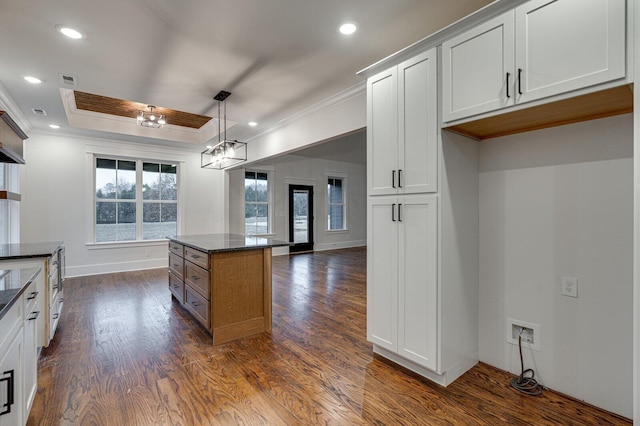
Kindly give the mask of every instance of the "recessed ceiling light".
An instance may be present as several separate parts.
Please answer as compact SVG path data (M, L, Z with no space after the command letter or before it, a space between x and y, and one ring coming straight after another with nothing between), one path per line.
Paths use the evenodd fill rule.
M66 36L73 39L81 39L85 38L85 35L81 32L80 31L70 27L62 25L55 25L56 29L61 33Z
M258 123L254 121L252 121L247 124L252 127L258 126L257 125Z
M42 80L38 78L31 76L24 76L24 79L28 82L34 84L38 84L42 83Z
M345 35L349 35L355 33L357 29L357 26L355 22L345 22L339 26L339 32Z
M59 125L53 124L49 124L49 127L53 129L59 129L60 127Z

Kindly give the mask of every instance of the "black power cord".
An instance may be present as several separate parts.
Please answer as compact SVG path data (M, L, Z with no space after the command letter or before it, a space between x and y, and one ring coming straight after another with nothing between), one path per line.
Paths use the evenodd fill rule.
M534 378L535 374L534 369L524 369L524 366L522 350L522 329L518 336L519 351L521 367L521 374L517 377L510 380L511 386L521 392L531 396L536 396L541 395L543 388ZM530 373L530 377L526 375Z

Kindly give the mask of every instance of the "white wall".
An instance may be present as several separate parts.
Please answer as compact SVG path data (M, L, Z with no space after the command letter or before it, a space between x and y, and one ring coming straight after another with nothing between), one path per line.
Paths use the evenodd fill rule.
M139 144L128 144L110 140L90 139L33 132L23 146L26 165L21 166L21 243L64 240L66 251L67 275L72 276L161 267L167 266L167 242L91 246L91 230L93 219L93 170L92 159L94 154L113 155L154 160L179 161L179 218L181 234L224 232L224 172L200 168L200 157L198 152Z
M288 241L288 187L289 183L314 186L314 209L315 213L314 230L314 250L317 251L366 245L366 165L291 155L278 158L276 163L268 166L272 174L274 202L273 232L276 239ZM326 227L327 173L337 176L347 175L347 231L327 232ZM244 233L243 193L243 170L230 171L230 207L229 214L230 232ZM261 170L260 165L251 165L250 169ZM274 250L275 254L282 253L288 250Z
M285 153L290 153L306 146L357 130L366 127L366 80L361 83L285 120L277 126L249 141L248 148L248 162L255 162Z
M479 313L480 360L517 374L521 373L517 347L506 343L506 321L508 317L540 325L541 351L525 349L525 367L535 368L537 378L546 386L624 416L632 417L633 403L632 380L633 353L632 349L633 305L632 269L633 189L633 131L631 114L483 141L480 146L480 268ZM561 295L561 276L578 277L578 299Z

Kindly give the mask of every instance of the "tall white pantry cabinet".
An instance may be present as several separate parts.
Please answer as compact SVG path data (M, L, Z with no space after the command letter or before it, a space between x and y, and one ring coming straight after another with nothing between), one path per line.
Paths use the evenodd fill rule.
M374 345L374 352L443 385L447 385L475 364L478 359L477 316L477 248L478 198L477 147L475 142L454 134L441 134L438 126L437 51L433 48L367 79L367 153L368 175L367 242L367 337Z

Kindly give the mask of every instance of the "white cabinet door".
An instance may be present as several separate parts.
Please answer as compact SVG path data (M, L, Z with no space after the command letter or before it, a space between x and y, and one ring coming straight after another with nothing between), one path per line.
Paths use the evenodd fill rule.
M424 193L437 191L437 136L438 132L437 113L437 81L436 50L432 49L403 63L398 66L398 136L399 144L397 180L397 185L400 193Z
M369 195L382 195L396 192L398 143L397 134L397 67L369 78L367 82L367 143L368 183Z
M513 105L514 101L514 14L511 10L443 43L442 47L443 91L443 121L447 122Z
M518 102L525 102L598 84L625 76L625 33L626 29L624 0L532 0L516 9L516 79L518 79Z
M14 426L23 425L25 422L23 418L23 401L22 374L23 368L22 364L23 360L23 344L22 325L21 324L18 332L12 335L6 345L3 344L0 348L0 413L5 413L0 415L0 426Z
M437 348L438 312L437 267L438 230L437 221L437 196L432 195L400 197L398 210L399 238L398 268L399 274L398 309L399 313L398 334L398 353L411 361L435 371L437 370Z
M369 197L367 213L368 217L367 225L368 229L367 270L367 336L368 340L388 350L397 352L397 321L398 313L397 308L398 284L398 243L396 210L397 206L397 197Z
M37 319L40 315L38 302L31 305L29 311L25 312L26 317L24 323L24 328L23 332L24 338L24 411L23 413L24 419L27 419L37 390Z

